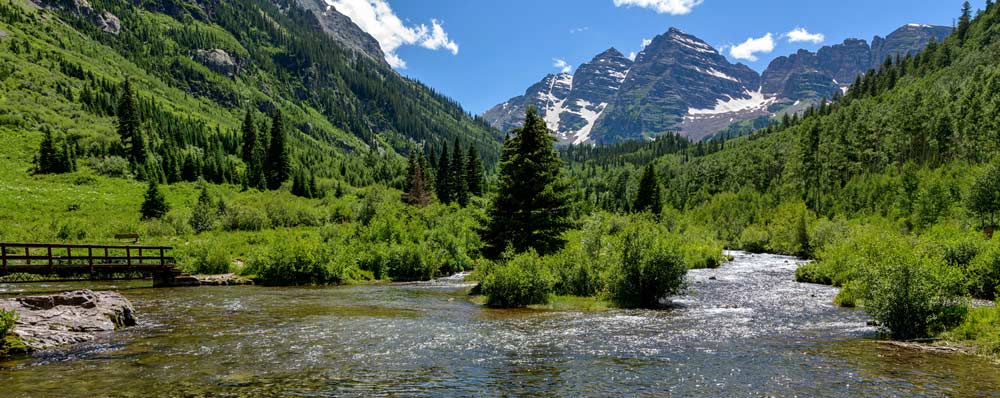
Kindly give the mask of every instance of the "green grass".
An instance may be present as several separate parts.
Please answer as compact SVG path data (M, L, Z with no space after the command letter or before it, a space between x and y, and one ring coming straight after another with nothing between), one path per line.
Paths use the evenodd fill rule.
M1000 309L995 305L991 307L977 308L970 309L962 323L955 328L945 333L941 337L947 341L962 344L971 344L976 346L978 354L1000 360Z

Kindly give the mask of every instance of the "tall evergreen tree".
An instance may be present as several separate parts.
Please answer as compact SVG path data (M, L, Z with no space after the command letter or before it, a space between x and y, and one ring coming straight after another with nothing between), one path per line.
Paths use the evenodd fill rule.
M54 166L57 162L57 155L53 138L51 131L50 131L47 126L42 128L44 135L39 147L39 151L37 157L36 172L42 174L55 173L55 168Z
M266 185L268 189L274 190L280 188L282 184L289 178L291 170L291 164L288 149L286 146L286 133L284 128L283 117L280 110L276 110L272 119L271 138L270 144L268 147L264 170L266 178Z
M633 208L635 212L640 212L649 211L658 216L662 209L662 197L658 179L652 164L651 163L646 165L639 183L637 194Z
M126 80L123 85L121 98L118 105L117 114L117 133L119 134L122 146L125 150L124 156L134 164L141 164L145 163L146 157L146 151L144 138L141 129L141 121L138 112L138 105L130 81Z
M251 111L248 108L242 126L242 137L243 143L241 157L248 166L249 168L254 158L254 152L259 142Z
M969 1L965 1L963 4L961 14L958 21L958 25L956 30L956 34L961 45L964 45L968 34L968 30L971 24L971 5Z
M458 139L456 137L453 154L451 161L450 170L452 186L451 188L455 200L463 207L467 205L469 200L469 191L466 170L466 158Z
M214 228L217 217L217 207L208 191L206 183L202 180L201 183L201 190L196 204L193 210L189 223L197 234L198 233L209 231Z
M424 165L426 162L422 154L418 157L415 153L411 153L410 168L406 185L407 187L403 197L404 202L411 205L424 206L430 203L431 197L429 186L426 176L426 170Z
M169 210L169 207L164 196L160 191L155 180L153 179L149 179L149 184L141 208L142 220L159 219L166 215Z
M475 148L470 144L468 148L466 167L466 174L467 184L470 195L479 196L483 196L483 186L485 178L483 174L484 172L482 162Z
M496 259L508 246L518 252L533 249L543 255L558 251L565 243L562 233L571 227L570 214L569 184L561 174L562 162L553 148L554 138L550 136L545 122L539 117L535 108L531 107L527 112L524 126L514 130L514 135L504 141L499 173L499 191L489 209L489 220L481 234L486 243L485 254Z
M451 164L449 156L447 144L444 144L442 151L438 159L436 178L436 193L440 202L446 204L454 201L454 197L451 190L452 185L451 176Z

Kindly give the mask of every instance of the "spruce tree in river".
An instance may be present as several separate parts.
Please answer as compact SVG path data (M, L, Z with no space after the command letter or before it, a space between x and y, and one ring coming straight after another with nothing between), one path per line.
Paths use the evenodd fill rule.
M484 175L483 166L478 154L474 147L470 144L468 148L466 172L467 184L470 195L478 196L482 196L483 194Z
M268 189L273 190L279 189L284 182L288 180L291 170L291 165L288 150L286 143L287 138L283 122L283 117L280 110L276 110L272 119L271 136L271 141L268 147L265 168L266 184Z
M662 209L662 202L660 186L654 169L652 163L646 165L639 183L637 195L633 208L635 212L640 212L649 211L658 216Z
M439 201L446 204L453 202L454 200L453 194L451 190L452 185L450 167L451 169L451 162L449 156L447 144L444 144L438 160L436 178L436 191Z
M554 142L544 121L538 116L536 108L532 107L527 111L524 126L513 131L513 136L505 139L500 166L498 183L499 191L488 211L489 219L481 234L486 246L484 252L488 257L496 258L509 247L519 253L532 249L543 255L558 251L564 244L563 232L571 227L570 213L569 184L562 174L562 162L553 146Z
M145 194L144 201L142 204L141 209L142 220L159 219L166 215L169 210L169 207L164 196L160 191L154 179L150 179L147 191Z
M453 155L451 161L451 170L452 190L455 200L463 207L467 206L469 199L469 192L466 171L466 159L459 141L456 137Z
M130 160L133 164L140 165L146 162L146 152L144 138L141 129L141 123L139 115L137 102L129 80L126 80L122 87L122 95L117 108L117 130L125 152L123 156Z

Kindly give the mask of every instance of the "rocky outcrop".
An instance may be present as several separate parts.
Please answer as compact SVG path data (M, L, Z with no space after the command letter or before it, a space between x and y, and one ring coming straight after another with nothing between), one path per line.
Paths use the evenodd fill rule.
M4 39L8 37L8 33L4 31L0 30L0 40Z
M312 12L316 17L319 25L327 35L351 50L370 59L387 66L384 54L377 40L358 26L348 17L338 11L324 0L294 0L297 4L303 8Z
M94 17L94 22L102 31L116 35L118 35L121 31L121 23L118 17L109 12L105 11Z
M209 50L197 50L194 59L217 73L232 77L238 73L238 65L232 56L222 49L211 49Z
M117 35L122 31L122 27L120 19L113 14L107 11L99 12L86 0L37 0L36 3L47 8L60 9L76 13L89 19L101 30L107 33Z
M940 43L951 33L953 28L945 26L935 26L923 24L915 24L911 23L904 26L891 33L884 39L878 36L873 39L871 47L871 68L876 69L888 58L898 56L902 57L915 54L923 49L932 39Z
M88 290L81 290L49 296L33 296L0 300L0 308L17 313L19 318L12 333L27 346L29 351L43 350L65 345L87 342L96 338L98 333L114 331L119 328L136 325L135 312L130 302L121 294L113 292L96 292Z

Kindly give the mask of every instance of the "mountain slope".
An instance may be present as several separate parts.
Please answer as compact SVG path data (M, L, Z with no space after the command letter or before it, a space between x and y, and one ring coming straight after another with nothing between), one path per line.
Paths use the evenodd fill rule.
M0 0L7 11L0 24L7 37L0 40L0 55L16 72L4 77L6 89L0 104L0 115L17 115L19 129L34 130L51 128L70 137L81 158L107 155L115 151L114 114L121 81L131 79L149 116L146 128L150 148L164 169L170 168L167 151L198 164L223 163L228 182L240 177L243 163L236 157L241 141L237 129L247 108L261 121L276 110L282 110L290 129L295 166L320 175L362 185L395 177L383 167L401 167L403 159L394 154L424 145L425 151L457 140L477 148L488 165L496 161L499 145L496 132L464 111L456 102L392 71L372 46L375 40L333 9L324 9L322 15L298 6L314 0L208 0L202 1L164 0L136 3L119 0L46 0L35 3L24 0ZM391 162L376 166L369 157L384 157ZM179 124L185 124L183 133L176 131Z

